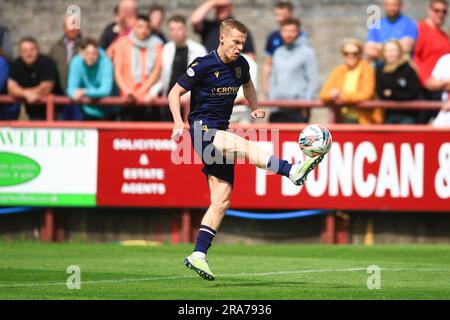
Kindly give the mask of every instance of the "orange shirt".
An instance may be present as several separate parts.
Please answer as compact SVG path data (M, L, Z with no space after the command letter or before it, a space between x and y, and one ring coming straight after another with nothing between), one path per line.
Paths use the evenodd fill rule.
M160 44L156 45L155 50L156 49L154 66L151 73L147 73L146 68L147 59L146 56L146 49L142 48L139 49L141 65L140 63L141 74L143 75L142 80L139 84L135 82L132 70L132 60L133 44L129 36L124 36L119 39L115 45L114 57L115 75L116 81L120 89L121 96L124 96L126 91L130 91L138 98L143 98L148 92L151 86L146 89L145 86L147 86L151 77L155 78L153 82L158 81L161 66L162 52L162 45ZM157 75L154 74L156 71Z

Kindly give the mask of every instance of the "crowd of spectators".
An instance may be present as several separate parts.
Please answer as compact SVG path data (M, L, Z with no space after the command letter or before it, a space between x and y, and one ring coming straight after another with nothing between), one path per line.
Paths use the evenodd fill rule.
M137 100L150 104L158 97L166 97L171 88L194 59L216 49L219 44L219 28L222 20L233 18L235 7L231 0L208 0L195 9L189 17L178 14L166 18L165 7L153 4L143 15L138 9L137 0L120 0L115 8L113 21L106 26L99 39L83 36L80 29L74 28L73 16L67 14L62 20L62 36L52 44L48 54L42 53L37 40L32 37L25 37L20 40L16 57L11 46L10 34L6 26L0 25L0 95L8 94L22 101L29 120L41 120L46 118L45 105L37 105L42 98L51 93L70 97L73 104L56 109L56 117L60 120L117 120L140 121L171 121L171 116L167 107L132 107ZM337 122L367 124L404 124L427 123L431 121L436 125L450 125L450 36L443 27L449 6L447 0L429 0L427 14L423 20L415 21L403 13L403 0L384 0L384 15L378 28L369 28L365 41L351 38L343 39L340 45L342 63L332 70L321 84L317 55L290 1L282 0L275 3L273 13L279 27L267 36L263 58L261 98L272 100L312 100L319 99L336 110ZM401 101L422 100L443 100L443 108L439 112L404 110L360 109L356 104L372 99ZM309 111L274 107L270 111L269 122L309 122ZM258 70L254 41L250 25L243 54L249 63L252 77L256 79ZM121 95L129 106L122 108L118 106L104 107L86 103L86 98L96 98ZM250 121L250 111L241 92L239 93L231 120L244 123ZM21 102L8 105L0 105L0 120L17 120L21 110ZM201 43L194 41L190 35L190 27L201 38ZM211 11L215 14L213 20L207 19ZM187 102L189 94L182 98ZM167 35L162 31L166 25Z

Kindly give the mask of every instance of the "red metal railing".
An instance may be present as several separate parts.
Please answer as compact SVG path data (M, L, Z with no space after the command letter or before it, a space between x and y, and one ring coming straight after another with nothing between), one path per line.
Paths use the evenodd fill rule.
M375 108L390 109L419 110L439 110L442 106L442 102L438 101L418 101L420 100L402 102L394 101L371 100L358 104L357 107L365 109L371 109ZM96 99L84 98L80 103L98 105L107 107L119 105L123 107L135 106L150 107L161 107L168 106L168 100L165 98L158 98L149 103L142 101L137 101L132 104L126 103L125 99L120 97L105 97L107 98ZM258 103L262 107L276 106L282 108L310 109L320 107L326 107L331 109L334 113L336 106L332 106L325 104L319 100L308 101L302 100L263 100ZM64 105L69 105L74 103L71 99L65 96L55 96L51 95L41 100L39 104L46 104L47 121L54 121L55 106ZM5 104L9 104L20 101L7 95L0 95L0 105ZM189 103L181 104L186 118L190 109Z

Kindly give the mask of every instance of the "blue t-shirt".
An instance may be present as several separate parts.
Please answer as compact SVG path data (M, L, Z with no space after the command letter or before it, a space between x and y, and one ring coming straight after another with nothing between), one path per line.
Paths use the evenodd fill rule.
M273 55L276 50L277 49L283 45L283 41L279 30L273 32L267 37L266 44L264 52L266 56L273 56ZM299 36L302 37L308 38L307 33L303 32L301 32Z
M380 22L381 28L379 29L369 29L367 37L367 41L371 41L380 44L392 39L396 39L399 40L406 37L409 37L416 40L418 35L417 26L415 21L401 14L395 21L391 21L386 17L382 18Z
M188 118L190 124L200 120L210 128L224 129L228 128L229 121L238 91L242 84L246 84L250 79L249 67L248 63L244 57L240 56L236 61L226 64L220 59L216 50L205 56L197 58L190 64L185 74L177 80L178 84L188 91L191 91L191 110Z

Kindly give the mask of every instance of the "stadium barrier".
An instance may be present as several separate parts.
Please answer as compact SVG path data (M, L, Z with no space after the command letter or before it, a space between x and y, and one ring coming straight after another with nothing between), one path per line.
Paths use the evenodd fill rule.
M200 171L201 165L173 167L171 161L172 146L170 142L171 123L158 122L92 122L54 121L54 106L72 103L67 97L50 96L41 102L47 105L47 121L0 121L0 151L20 154L28 167L24 179L32 179L41 173L41 168L54 173L42 180L35 190L0 187L0 204L7 206L47 206L40 235L42 241L64 240L64 227L55 218L52 208L60 206L140 206L182 208L179 221L174 221L174 242L188 242L192 240L191 209L206 207L208 203L208 190ZM426 210L449 212L450 134L450 129L438 129L422 125L395 126L383 125L366 126L333 124L329 126L334 138L333 167L329 159L308 182L304 190L284 183L279 177L267 176L247 164L243 165L232 197L233 208L273 210L324 209L333 211L324 217L323 243L348 243L348 216L340 210ZM280 144L271 147L286 158L294 158L301 153L292 148L304 124L265 124L231 125L232 129L278 131ZM364 108L393 108L438 109L441 103L417 101L402 103L370 101L360 106ZM325 106L319 101L262 101L260 106L279 106L289 108L311 108ZM47 153L34 154L24 146L31 141L35 143L46 143L51 150ZM176 171L183 179L198 187L196 194L187 194L183 185L169 173ZM104 98L94 102L107 106L123 103L122 98ZM151 183L145 185L146 179L132 178L137 174L149 174ZM167 106L167 99L159 99L151 103L156 106ZM0 104L11 103L15 100L10 97L0 96ZM23 145L12 146L15 133ZM69 167L71 172L61 170L61 163ZM154 171L142 170L150 163ZM57 181L71 182L68 188ZM84 148L71 148L77 143ZM186 115L190 105L184 105ZM290 154L283 154L287 150L295 150Z

